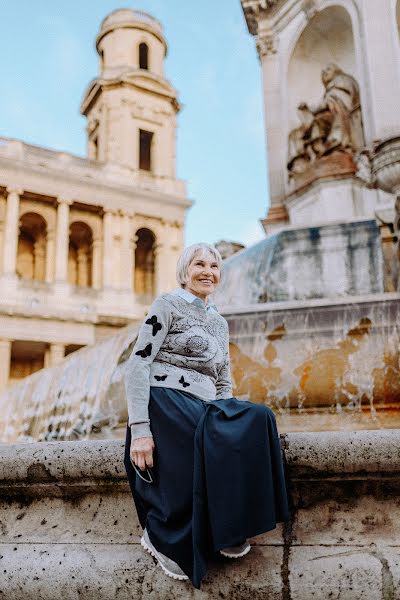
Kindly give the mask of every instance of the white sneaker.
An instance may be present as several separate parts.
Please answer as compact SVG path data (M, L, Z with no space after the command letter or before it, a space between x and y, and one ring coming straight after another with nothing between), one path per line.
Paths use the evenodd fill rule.
M163 571L170 577L177 580L188 580L188 577L176 563L158 551L156 549L151 542L146 529L145 529L141 538L141 544L144 549L151 555L155 557Z
M240 558L246 555L251 551L251 547L247 539L245 542L239 545L225 548L220 550L220 554L226 557L234 559Z

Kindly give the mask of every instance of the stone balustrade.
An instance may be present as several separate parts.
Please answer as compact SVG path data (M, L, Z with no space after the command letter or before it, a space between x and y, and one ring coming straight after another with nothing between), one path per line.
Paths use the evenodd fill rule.
M326 600L331 597L340 600L394 600L400 596L400 551L399 532L400 470L400 430L314 433L292 433L282 437L287 463L288 480L293 503L293 516L291 522L253 540L254 546L251 553L240 561L226 562L213 566L199 593L187 583L176 582L166 577L139 545L140 533L123 465L123 442L118 440L32 443L0 446L0 598L10 600L53 600L56 596L69 600L148 598L152 599L229 598L233 599Z
M149 190L157 192L172 194L179 198L184 198L186 194L186 185L184 181L166 177L158 176L144 172L135 171L117 164L103 162L92 160L68 153L48 149L28 144L16 139L0 137L0 159L13 161L17 160L33 167L37 167L78 177L100 184L113 184L130 187L134 186L136 190Z

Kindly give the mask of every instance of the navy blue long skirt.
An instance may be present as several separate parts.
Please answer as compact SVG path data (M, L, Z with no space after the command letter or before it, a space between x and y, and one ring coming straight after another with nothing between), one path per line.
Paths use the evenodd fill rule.
M265 406L230 398L207 403L186 392L166 388L150 387L149 413L155 446L153 475L154 483L147 483L137 476L130 462L131 431L127 426L124 463L141 526L146 527L153 545L161 552L176 562L189 577L197 589L207 572L207 563L221 549L241 543L246 539L275 528L276 523L289 520L288 504L280 444L273 412Z

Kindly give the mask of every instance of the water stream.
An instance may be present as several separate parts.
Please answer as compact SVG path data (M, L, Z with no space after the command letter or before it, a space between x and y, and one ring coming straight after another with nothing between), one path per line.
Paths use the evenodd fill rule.
M281 431L343 429L371 429L400 426L400 378L399 359L400 337L400 302L397 295L389 295L333 302L318 300L296 303L255 304L251 307L224 312L230 327L230 348L234 395L271 406L275 411ZM136 336L136 326L128 326L106 340L72 354L56 367L41 370L7 389L0 397L0 442L6 443L18 441L123 437L126 425L127 415L124 379L126 364Z

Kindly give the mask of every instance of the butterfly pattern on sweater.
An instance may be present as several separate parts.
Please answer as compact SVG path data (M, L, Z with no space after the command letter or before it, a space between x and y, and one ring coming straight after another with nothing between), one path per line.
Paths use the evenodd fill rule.
M159 330L160 331L162 328L162 327L161 323L159 323L156 315L154 315L145 321L146 322L144 323L152 326L152 335L155 336Z
M151 356L152 349L152 345L150 342L144 349L136 351L135 354L144 358Z
M167 379L168 375L166 374L160 376L156 375L153 377L157 380L155 381L165 381Z
M191 385L190 384L190 383L185 381L184 376L183 378L183 374L179 380L179 383L185 388Z
M167 387L187 392L206 401L232 396L232 387L230 379L228 344L229 340L228 322L216 311L204 309L172 293L165 293L156 299L144 320L127 366L126 384L128 405L129 424L135 427L135 437L144 437L151 434L149 422L149 399L151 386Z

